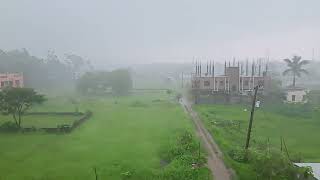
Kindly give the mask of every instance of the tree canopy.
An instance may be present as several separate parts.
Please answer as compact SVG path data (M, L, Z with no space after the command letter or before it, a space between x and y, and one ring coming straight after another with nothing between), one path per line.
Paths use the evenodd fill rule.
M296 83L296 77L301 77L302 74L309 74L307 73L309 72L301 67L309 63L309 61L307 60L302 60L302 57L300 56L292 56L294 57L290 60L291 59L285 59L283 60L287 63L288 69L287 69L283 72L283 76L284 75L292 74L293 78L293 81L292 86L295 87Z
M30 88L6 88L0 92L0 111L4 113L5 114L11 114L16 124L20 129L21 125L21 118L23 114L35 104L40 104L46 100L43 95L40 95L32 89Z
M130 72L126 69L119 69L109 72L104 71L96 72L89 72L85 74L78 80L77 85L77 89L80 93L85 94L99 94L112 93L116 95L123 95L128 94L130 90L131 90L133 85L131 76Z
M131 90L133 85L131 76L129 71L125 69L117 69L119 70L115 70L111 72L110 73L110 84L112 88L112 92L119 95L122 95L126 94Z
M48 54L46 58L40 58L30 55L26 48L21 50L17 50L7 51L0 50L0 72L4 73L7 72L19 72L23 73L24 77L24 83L26 87L30 87L38 89L41 88L49 89L57 87L66 87L70 86L74 84L74 74L79 73L82 69L79 68L82 66L89 66L90 63L79 56L73 54L71 55L65 55L65 59L61 60L53 51L48 51Z

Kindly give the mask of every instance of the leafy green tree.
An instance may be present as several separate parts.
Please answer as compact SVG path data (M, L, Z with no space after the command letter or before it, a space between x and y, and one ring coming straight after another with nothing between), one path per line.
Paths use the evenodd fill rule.
M308 74L308 71L304 69L302 69L302 66L307 64L310 62L307 60L302 60L301 56L292 56L294 57L290 60L291 59L284 59L284 60L289 68L284 71L283 74L284 75L292 74L293 78L293 87L295 87L296 83L296 77L301 77L301 74Z
M76 114L77 113L79 113L79 101L77 99L73 98L69 98L70 103L74 106Z
M97 82L96 77L94 73L93 73L90 72L86 73L77 80L76 88L79 93L83 94L87 94L89 89L95 87Z
M74 54L65 54L66 62L68 64L72 71L74 76L73 78L76 79L78 79L80 74L84 74L85 72L92 71L93 69L93 67L90 61L88 60L86 60L82 57L78 55Z
M76 87L78 92L82 93L80 94L98 93L103 92L107 87L111 87L110 80L110 72L87 72L78 79L77 82Z
M99 94L109 92L107 91L112 90L112 93L116 95L124 95L128 94L130 90L131 90L133 85L131 75L129 71L125 69L120 69L109 72L102 71L100 72L89 72L85 74L79 79L78 78L77 87L78 92L82 93L83 94L91 94L89 93Z
M132 89L133 85L132 79L129 70L125 69L120 69L110 72L110 81L112 88L112 92L117 95L124 95L128 94L131 89Z
M0 111L1 111L6 114L10 114L12 115L14 120L17 127L21 128L21 125L22 115L35 104L40 104L46 100L43 95L40 95L32 89L30 88L7 88L0 92Z
M48 56L44 59L38 58L30 54L26 49L19 50L5 51L0 50L0 72L19 72L23 73L24 77L24 83L25 87L39 88L44 89L50 89L58 87L68 87L72 86L73 82L72 78L73 74L70 68L67 64L63 63L53 51L48 51Z
M264 99L264 102L266 102L272 106L274 106L275 103L279 103L282 104L284 99L285 99L285 95L282 89L282 84L281 80L280 80L275 77L270 80L267 90L266 88L267 95Z
M302 180L313 179L312 176L312 170L308 168L304 168L296 167L286 155L282 152L276 151L277 150L272 150L268 151L264 150L262 151L252 151L250 162L254 166L252 166L255 171L256 171L257 175L257 179L266 180Z

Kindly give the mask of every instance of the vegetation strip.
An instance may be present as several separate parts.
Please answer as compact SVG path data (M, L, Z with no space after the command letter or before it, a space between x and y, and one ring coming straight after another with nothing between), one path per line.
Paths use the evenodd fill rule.
M192 109L191 105L184 99L182 99L181 104L190 115L197 129L197 132L199 136L202 140L208 153L208 166L212 173L213 178L215 179L224 180L228 180L232 178L232 174L230 170L225 166L223 160L220 158L222 158L222 154L217 145L214 141L209 133L204 127L201 122L201 121L197 115Z
M310 168L298 168L291 162L300 162L302 153L297 153L301 150L305 151L310 148L314 148L314 142L305 140L301 134L296 134L296 130L287 128L288 123L291 123L291 127L295 127L298 130L308 128L315 137L318 132L311 130L315 128L313 123L317 123L317 119L310 118L306 118L306 114L299 117L295 115L288 115L283 112L279 113L266 110L270 107L266 106L257 109L250 148L246 151L244 148L249 112L242 110L247 108L246 106L236 105L196 105L196 109L208 130L212 133L223 151L225 162L235 170L239 179L253 180L256 179L285 179L289 180L298 179L312 179ZM310 157L318 158L316 150L313 152L308 152ZM286 106L275 104L271 105L285 110ZM313 111L309 116L317 117L318 112ZM298 140L299 144L295 144ZM285 135L285 140L283 135Z

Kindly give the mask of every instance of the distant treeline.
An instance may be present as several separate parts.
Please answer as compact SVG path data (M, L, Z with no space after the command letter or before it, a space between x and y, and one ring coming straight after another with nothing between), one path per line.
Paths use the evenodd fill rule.
M128 94L129 92L132 88L133 84L131 74L129 70L127 69L119 69L108 72L109 71L88 72L79 78L76 86L79 93L87 95L90 94L101 95L105 94L124 95Z
M81 57L77 55L71 54L65 54L64 59L59 59L57 55L53 52L49 51L46 58L40 58L32 55L25 49L18 50L6 51L0 50L0 73L13 72L18 72L23 73L24 77L24 81L25 86L38 89L48 89L54 88L69 87L73 85L74 81L77 77L77 75L83 71L83 69L90 69L91 67L90 62L85 60Z
M310 63L304 66L305 68L308 72L308 74L304 74L296 80L297 82L297 86L300 86L305 87L311 89L320 89L320 83L319 81L320 77L320 73L319 69L320 67L320 61L318 60L312 60L314 61L310 61ZM283 76L283 72L288 68L286 64L282 61L273 61L269 63L269 68L270 70L269 75L271 75L273 79L277 79L281 81L282 81L282 86L287 86L292 84L292 76Z

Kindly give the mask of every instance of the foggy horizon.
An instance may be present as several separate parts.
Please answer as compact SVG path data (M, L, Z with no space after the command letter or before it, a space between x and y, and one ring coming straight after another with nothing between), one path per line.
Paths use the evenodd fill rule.
M315 0L306 2L285 0L280 2L273 0L267 2L245 1L241 2L231 1L218 2L214 1L205 1L201 3L193 1L155 1L151 2L146 0L132 1L46 1L35 0L22 2L17 0L3 1L0 10L0 20L2 24L0 31L0 49L9 50L26 48L33 56L46 57L48 50L53 50L61 57L66 53L74 53L92 61L95 65L106 65L106 63L130 64L174 62L191 62L194 57L199 59L221 61L230 60L234 57L243 59L247 58L262 57L269 55L271 59L280 59L290 57L295 54L300 55L305 59L320 59L320 11L316 8L320 6L320 2Z
M249 0L155 0L0 0L0 145L0 180L95 180L257 180L307 180L320 179L320 120L320 0L269 0L265 1Z

